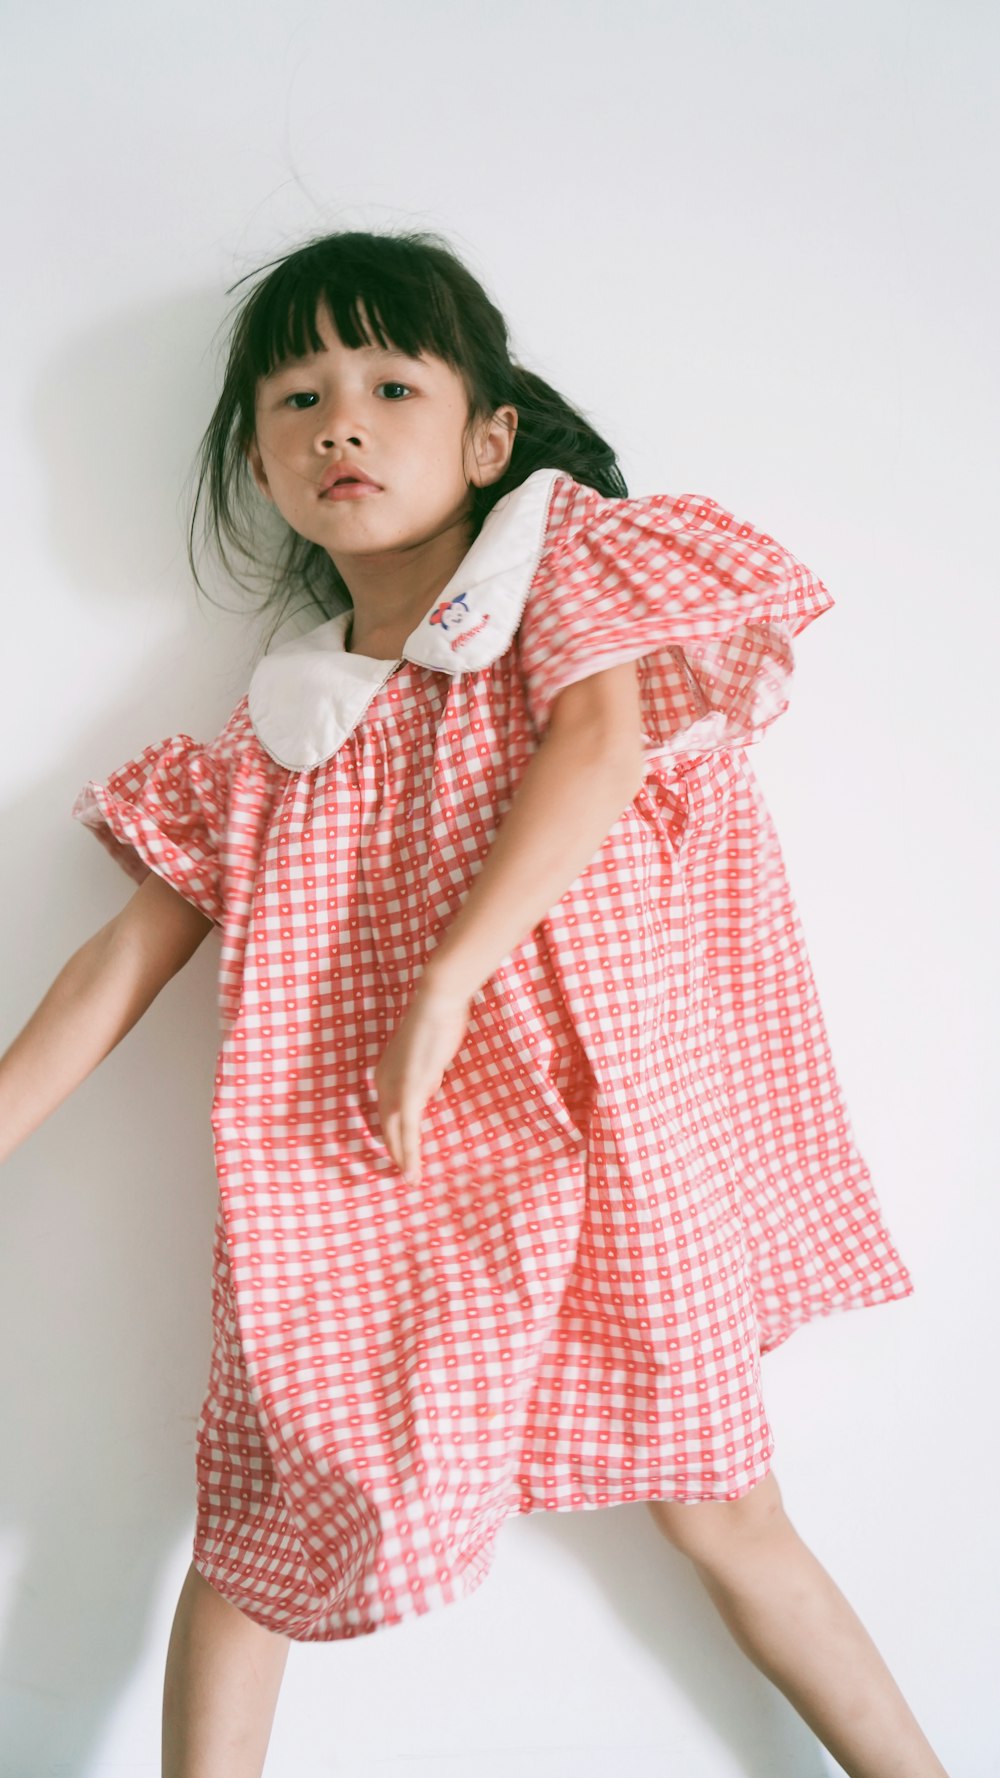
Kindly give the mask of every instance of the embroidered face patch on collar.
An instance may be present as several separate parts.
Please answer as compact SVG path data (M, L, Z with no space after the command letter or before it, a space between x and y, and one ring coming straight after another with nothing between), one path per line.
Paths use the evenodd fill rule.
M541 468L497 502L440 598L406 639L401 658L383 660L347 652L344 640L352 612L348 610L266 655L252 674L248 694L248 712L256 737L273 760L290 770L309 770L328 761L352 731L372 699L404 659L422 667L455 675L480 670L501 656L513 640L540 557L552 493L562 471Z

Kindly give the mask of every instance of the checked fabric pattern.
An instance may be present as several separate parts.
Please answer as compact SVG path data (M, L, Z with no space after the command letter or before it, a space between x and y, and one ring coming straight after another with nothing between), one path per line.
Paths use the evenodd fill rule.
M219 1191L213 1266L213 1354L197 1438L196 1566L217 1589L263 1626L305 1641L365 1635L470 1594L487 1576L499 1527L514 1512L585 1510L632 1500L734 1500L767 1474L774 1449L761 1389L761 1356L811 1318L907 1296L912 1289L852 1135L780 846L746 753L786 706L793 637L833 603L823 584L772 539L701 495L607 501L563 475L555 482L537 559L525 567L521 615L486 668L448 673L402 660L326 763L301 772L277 765L256 737L244 698L212 744L174 735L80 792L74 811L137 882L154 870L219 926L221 1038L212 1117ZM428 958L480 868L563 687L628 658L639 661L648 775L589 866L474 997L468 1034L424 1116L421 1185L406 1182L381 1140L372 1073Z

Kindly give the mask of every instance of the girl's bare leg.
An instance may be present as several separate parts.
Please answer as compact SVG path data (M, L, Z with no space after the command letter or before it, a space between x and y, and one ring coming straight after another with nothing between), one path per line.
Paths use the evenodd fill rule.
M701 1579L740 1648L778 1688L851 1778L947 1778L871 1638L825 1569L800 1538L785 1513L774 1473L738 1501L693 1503L651 1501L653 1516L669 1540L691 1558Z
M168 1648L163 1703L162 1778L260 1778L289 1646L288 1638L263 1629L217 1593L191 1565L180 1594Z

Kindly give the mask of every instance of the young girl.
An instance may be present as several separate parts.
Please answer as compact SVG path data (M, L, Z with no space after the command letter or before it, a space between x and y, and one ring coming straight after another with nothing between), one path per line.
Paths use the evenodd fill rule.
M273 509L281 544L270 569L278 617L303 592L321 621L262 657L236 710L210 745L176 734L82 791L74 811L140 886L122 912L74 955L0 1065L0 1152L8 1153L109 1052L216 924L220 930L221 1044L212 1117L218 1176L211 1371L197 1434L197 1530L168 1652L164 1710L165 1778L249 1778L261 1772L288 1642L366 1635L467 1596L488 1576L499 1528L511 1514L647 1501L667 1538L690 1555L736 1640L855 1778L928 1778L943 1771L862 1625L782 1511L759 1359L810 1318L905 1297L912 1289L854 1144L777 838L745 752L786 707L794 637L833 603L824 585L775 540L701 494L630 499L611 450L544 381L510 362L505 322L466 268L434 237L345 233L316 240L268 268L239 306L222 394L205 437L196 506L230 566L262 561L260 514Z

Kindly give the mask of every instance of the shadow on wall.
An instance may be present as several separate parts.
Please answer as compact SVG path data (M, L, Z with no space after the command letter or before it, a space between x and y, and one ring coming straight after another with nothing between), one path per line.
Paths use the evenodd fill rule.
M139 589L156 587L169 577L178 597L188 601L188 575L183 553L185 499L192 462L215 399L224 320L230 301L201 293L113 317L100 327L61 345L33 394L30 424L49 492L46 538L86 602L135 601Z
M2 1771L26 1778L83 1772L140 1653L164 1564L191 1532L194 1498L194 1436L210 1351L210 1243L216 1196L209 1115L218 1031L215 995L218 937L211 933L179 980L170 983L140 1025L3 1168L0 1339L7 1356L0 1517L22 1555L4 1614ZM228 304L198 294L120 317L60 347L40 382L28 416L49 496L42 539L99 630L110 630L123 601L154 616L158 647L116 706L100 708L85 733L67 737L65 761L2 811L4 1047L25 1021L72 951L119 910L134 887L69 813L79 787L150 740L148 709L163 707L165 673L177 679L178 731L198 724L190 709L215 709L203 733L217 733L243 686L240 653L254 641L254 624L212 612L193 592L184 555L184 506L191 461L214 398L215 358L210 343ZM178 633L165 660L162 618L165 604L179 613ZM238 590L224 602L247 608Z
M709 1774L712 1743L722 1748L718 1770L742 1772L746 1778L825 1778L831 1768L812 1733L791 1706L738 1649L687 1558L670 1547L643 1503L572 1513L533 1513L520 1523L556 1547L561 1560L580 1563L600 1593L607 1618L617 1624L623 1637L645 1653L646 1663L661 1669L671 1689L689 1701L707 1728L699 1743L698 1773ZM510 1641L521 1661L536 1660L536 1668L543 1668L553 1639L552 1617L544 1614L535 1621L523 1611L523 1598L530 1595L530 1577L526 1574L518 1617L510 1623ZM676 1748L662 1748L648 1768L688 1778L688 1768L676 1760ZM623 1739L643 1740L642 1727L633 1714L621 1724ZM564 1660L572 1646L573 1626L564 1622L559 1628ZM527 1567L532 1554L529 1543L521 1559ZM588 1650L580 1649L580 1664L588 1664Z
M5 1616L3 1770L22 1778L80 1778L89 1768L119 1699L141 1660L164 1570L194 1525L194 1429L209 1370L211 1233L216 1197L209 1116L218 1032L215 998L218 937L211 934L180 978L169 984L141 1024L3 1168L0 1340L9 1361L2 1408L6 1447L0 1486L0 1516L24 1552ZM238 651L254 640L254 625L231 619L208 648L179 542L185 482L198 434L211 409L215 359L206 349L224 306L194 296L111 324L62 351L44 380L32 419L50 487L53 546L98 625L113 621L113 601L170 597L182 612L190 666L172 667L186 709L196 666L195 703L218 703L216 733L242 689ZM825 1770L809 1731L733 1645L686 1562L667 1547L643 1508L535 1515L521 1525L517 1551L530 1559L540 1537L592 1574L618 1623L661 1664L752 1778L798 1778ZM9 961L2 1047L23 1023L71 951L118 910L132 890L128 880L68 813L80 783L128 755L149 701L163 697L163 657L150 660L128 694L67 745L67 763L3 810L4 943ZM510 1644L524 1656L524 1618ZM497 1621L491 1616L483 1634L492 1646Z
M189 617L211 609L192 582L185 550L197 450L222 383L230 313L243 290L228 298L196 295L119 317L62 348L33 394L29 423L42 462L49 498L45 519L45 541L67 573L68 580L95 611L95 621L123 599L133 609L139 596L162 598ZM246 648L246 663L256 658L271 622L258 621L253 595L229 582L210 553L199 564L210 599L231 616L229 650ZM284 523L262 499L255 509L260 545L271 549L285 534ZM305 605L301 619L285 619L302 630L319 620L313 608Z
M210 1244L215 1195L209 1115L216 1035L215 986L218 940L211 933L181 978L169 985L140 1025L2 1169L3 1235L0 1265L0 1344L6 1357L2 1405L4 1432L0 1523L15 1534L22 1556L3 1615L1 1771L26 1778L83 1772L144 1644L161 1573L193 1519L195 1423L206 1379L210 1336ZM25 957L18 994L5 993L4 1046L78 943L116 912L131 891L128 881L68 814L63 779L4 811L5 856L17 855L20 882L5 886L11 941ZM73 928L76 935L56 950L51 934Z

